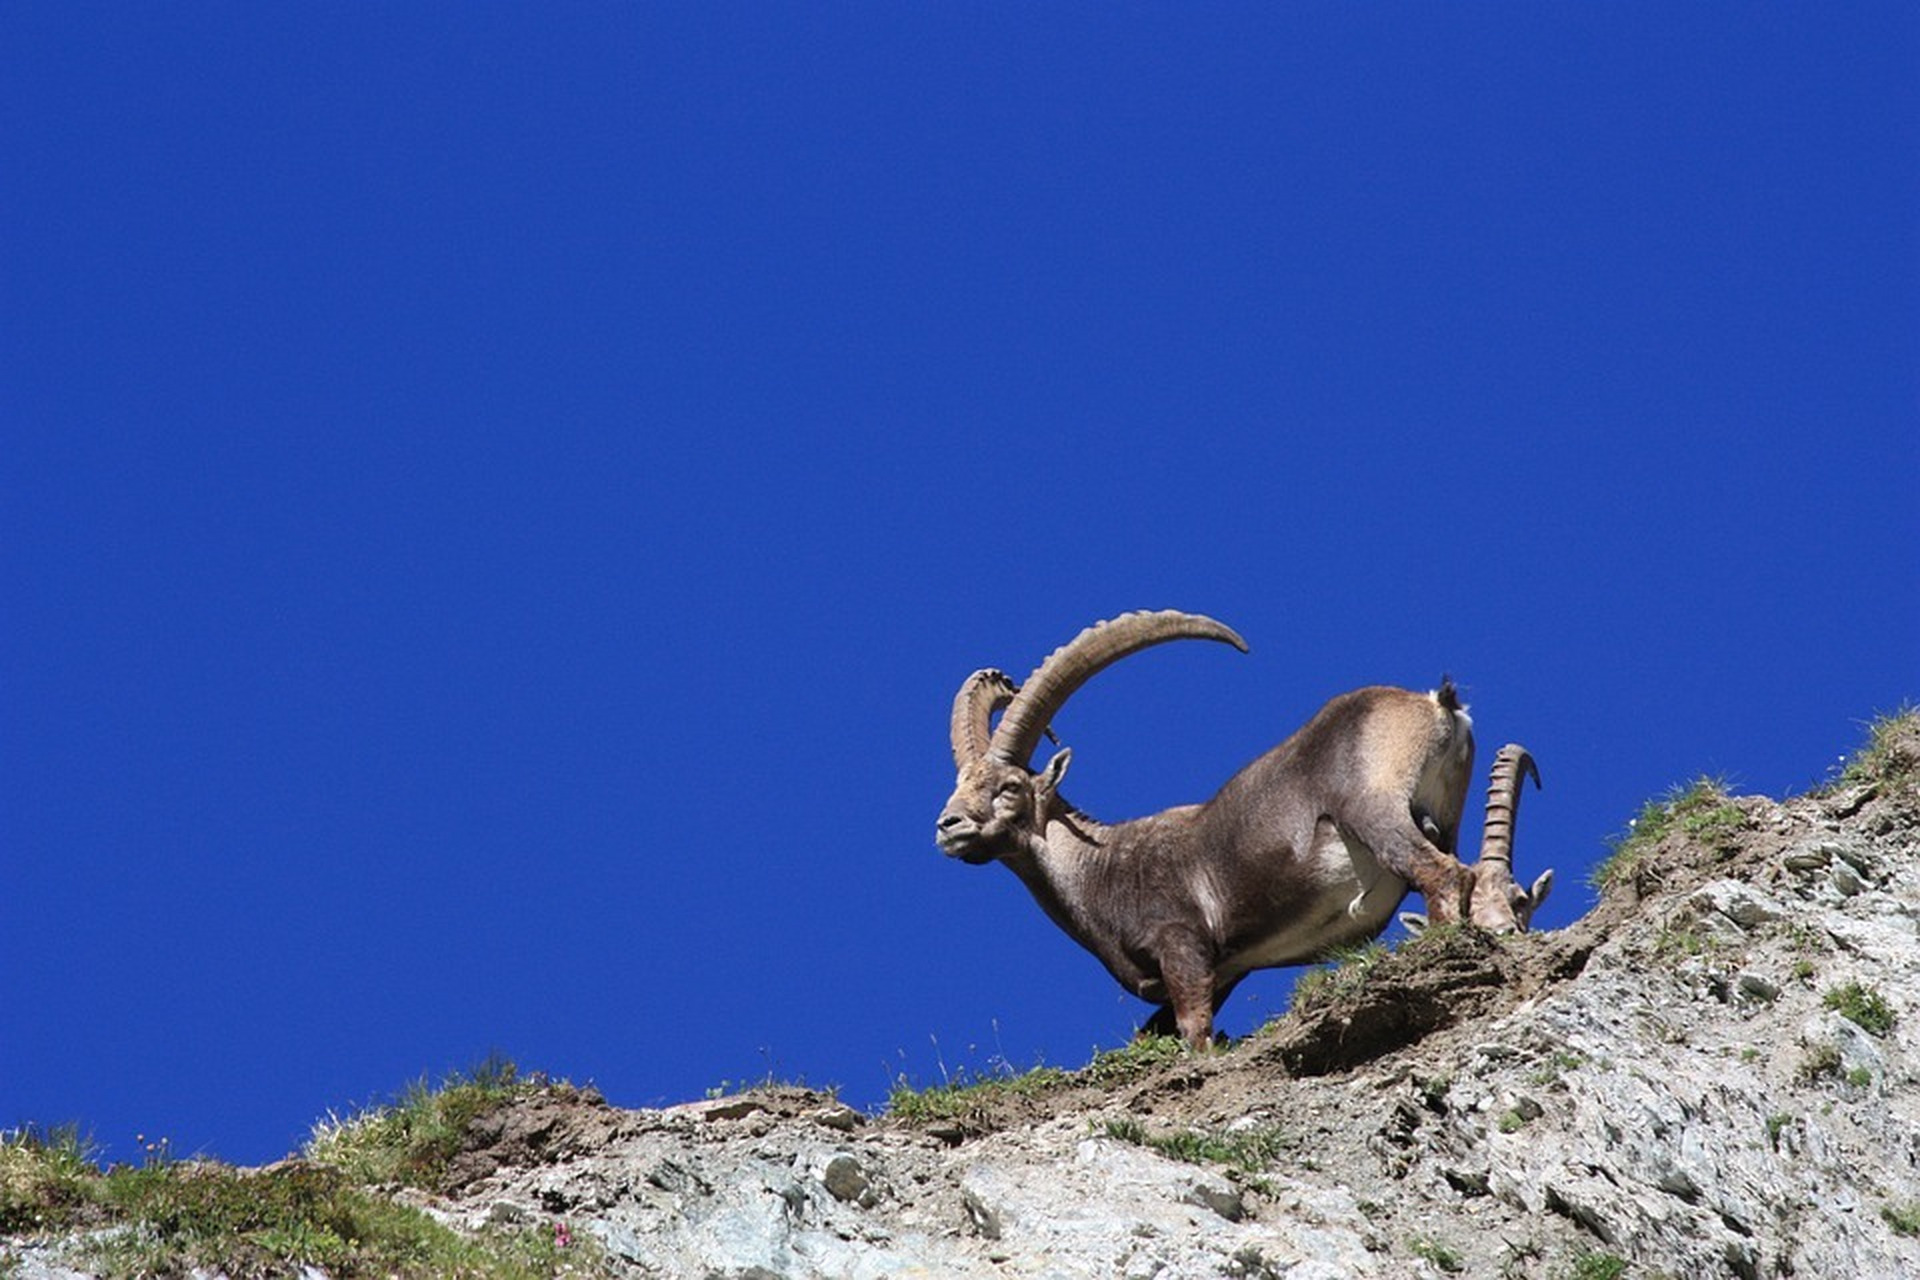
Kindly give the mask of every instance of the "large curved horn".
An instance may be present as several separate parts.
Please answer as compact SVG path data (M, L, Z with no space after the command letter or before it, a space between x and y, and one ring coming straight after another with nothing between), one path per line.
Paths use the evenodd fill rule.
M991 743L991 716L1013 700L1019 689L1005 673L996 669L982 669L972 674L961 686L953 705L950 731L955 767L962 769L986 753Z
M1537 789L1541 786L1539 772L1529 752L1520 744L1507 744L1497 753L1490 775L1482 844L1479 862L1501 862L1511 866L1513 833L1520 800L1522 779L1530 775Z
M1228 626L1201 615L1168 610L1155 612L1134 612L1092 625L1050 655L1018 691L990 739L989 749L995 757L1025 767L1046 728L1068 698L1095 674L1124 657L1154 645L1181 638L1210 639L1228 643L1245 653L1248 644Z

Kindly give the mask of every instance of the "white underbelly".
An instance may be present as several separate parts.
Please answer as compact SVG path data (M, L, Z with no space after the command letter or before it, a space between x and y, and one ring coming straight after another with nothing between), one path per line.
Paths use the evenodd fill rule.
M1311 886L1297 910L1288 912L1288 919L1272 932L1223 959L1216 980L1228 980L1254 969L1310 962L1335 947L1373 938L1382 932L1407 891L1407 884L1381 864L1367 845L1343 835L1336 823L1323 818L1317 825L1307 861Z

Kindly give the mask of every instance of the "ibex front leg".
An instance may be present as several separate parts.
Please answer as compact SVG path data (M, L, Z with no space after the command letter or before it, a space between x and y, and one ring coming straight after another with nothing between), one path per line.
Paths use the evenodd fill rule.
M1155 1035L1178 1034L1193 1050L1207 1049L1212 1045L1214 1015L1225 992L1215 993L1213 976L1214 954L1210 945L1200 936L1185 928L1167 928L1155 940L1156 956L1168 1001L1142 1026L1142 1033Z
M1139 1028L1136 1034L1138 1038L1170 1037L1182 1034L1174 1005L1170 1002L1160 1005L1155 1011ZM1210 1001L1210 1011L1212 1019L1217 1020L1222 1007L1241 979L1235 978L1215 988ZM1224 1033L1211 1032L1211 1042L1217 1045L1225 1042Z
M1372 851L1381 864L1420 893L1425 901L1427 919L1433 924L1452 924L1466 918L1474 883L1472 871L1433 841L1405 810L1383 801L1343 824L1352 837Z

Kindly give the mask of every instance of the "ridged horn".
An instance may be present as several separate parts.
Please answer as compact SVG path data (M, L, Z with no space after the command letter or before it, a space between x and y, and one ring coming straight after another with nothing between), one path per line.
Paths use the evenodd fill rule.
M1026 767L1046 727L1071 695L1097 673L1122 658L1154 645L1182 638L1218 640L1246 652L1249 646L1237 633L1224 624L1201 615L1166 610L1134 612L1094 624L1054 652L1034 671L1012 700L990 740L989 749L996 758Z
M1538 769L1529 752L1520 744L1508 744L1500 749L1491 768L1481 851L1478 860L1501 862L1511 866L1513 834L1520 801L1522 779L1530 775L1537 789L1542 785Z
M952 750L956 768L962 769L986 753L991 743L991 717L1013 700L1019 689L1004 672L996 669L982 669L974 673L964 682L954 700L950 729Z

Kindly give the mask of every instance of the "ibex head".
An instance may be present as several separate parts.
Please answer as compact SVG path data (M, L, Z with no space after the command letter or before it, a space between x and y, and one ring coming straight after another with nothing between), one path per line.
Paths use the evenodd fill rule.
M1526 931L1536 910L1547 900L1555 876L1551 868L1536 878L1530 888L1524 888L1512 878L1512 839L1524 780L1530 777L1537 789L1542 785L1538 769L1530 753L1518 743L1505 745L1497 754L1491 771L1481 852L1473 870L1470 919L1478 926L1500 933ZM1417 913L1401 913L1398 918L1410 933L1417 934L1429 927L1426 915Z
M1544 871L1529 888L1522 888L1512 877L1512 838L1524 779L1530 776L1536 788L1541 786L1539 771L1529 752L1518 744L1508 744L1498 752L1491 772L1482 847L1475 871L1473 920L1476 924L1499 931L1526 930L1536 909L1545 902L1552 887L1553 870Z
M998 670L976 671L961 687L953 707L950 733L958 783L940 815L935 839L946 854L976 864L1034 850L1044 841L1047 821L1069 808L1057 793L1072 754L1062 749L1036 774L1027 765L1050 722L1074 691L1105 667L1138 650L1176 638L1214 638L1246 651L1246 643L1228 627L1199 615L1164 611L1132 613L1091 627L1048 657L1022 687ZM996 728L991 717L1003 708L1005 713Z
M1046 819L1055 801L1057 785L1071 756L1064 749L1037 776L1021 764L995 753L991 717L1015 701L1020 690L1004 672L985 668L969 677L954 700L951 730L953 754L958 775L956 786L940 816L935 839L946 854L976 865L1017 853L1043 838Z

